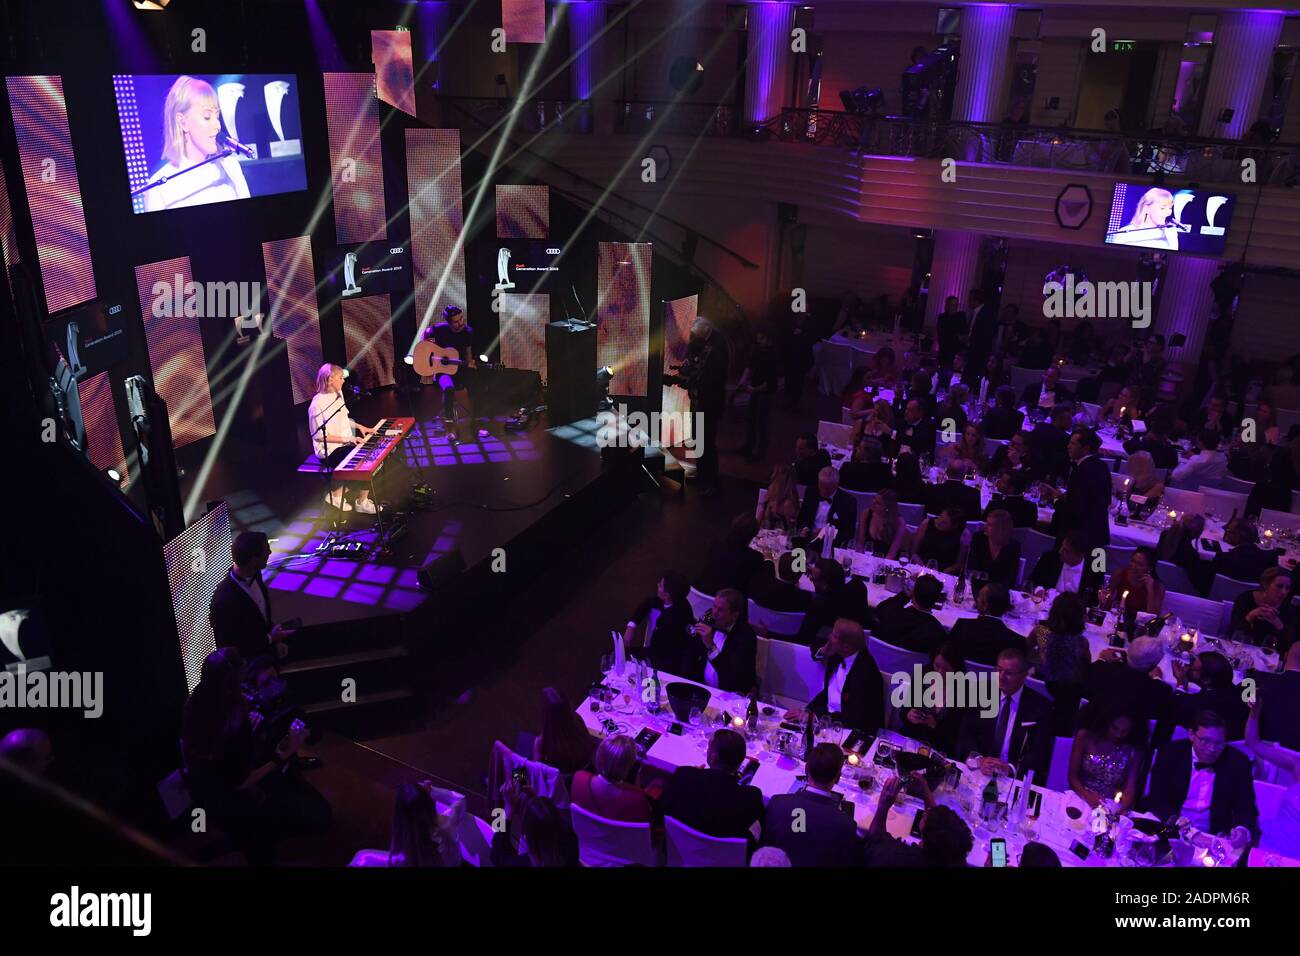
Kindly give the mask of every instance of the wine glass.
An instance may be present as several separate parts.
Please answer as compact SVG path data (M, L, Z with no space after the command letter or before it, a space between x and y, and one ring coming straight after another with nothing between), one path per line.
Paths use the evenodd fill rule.
M980 766L981 756L978 751L971 750L966 759L966 764L967 768L973 771L978 770Z
M703 729L703 713L700 706L696 705L691 708L688 717L688 721L691 726L697 730Z
M600 669L602 676L608 674L612 669L614 665L614 655L608 653L602 655L600 663Z

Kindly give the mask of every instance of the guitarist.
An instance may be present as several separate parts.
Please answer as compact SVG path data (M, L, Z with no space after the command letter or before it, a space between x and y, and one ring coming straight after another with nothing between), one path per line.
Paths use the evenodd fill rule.
M433 325L425 330L424 337L443 349L454 349L460 357L462 364L455 376L444 372L433 377L422 379L426 384L436 384L443 394L443 416L448 435L453 442L457 440L454 411L454 402L458 397L473 421L473 404L470 394L470 388L477 365L473 350L473 329L468 324L462 309L454 305L447 305L442 312L443 321ZM485 433L480 431L480 437L485 437Z

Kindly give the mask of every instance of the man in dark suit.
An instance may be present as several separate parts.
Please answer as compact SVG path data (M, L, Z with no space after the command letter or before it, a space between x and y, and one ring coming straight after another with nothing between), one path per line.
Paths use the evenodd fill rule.
M267 565L271 552L267 536L262 532L245 531L236 536L232 544L233 565L216 589L211 599L209 617L218 647L234 647L247 662L272 653L281 659L289 652L285 641L292 633L291 629L273 623L270 593L260 575Z
M757 642L755 634L747 621L747 599L740 591L729 588L721 591L714 598L712 625L702 620L693 626L692 631L701 642L704 651L702 682L725 691L749 695L758 685L756 668Z
M1013 526L1017 528L1036 528L1038 523L1038 505L1025 498L1024 494L1030 480L1027 470L1013 470L1004 472L998 476L995 486L998 492L992 496L988 507L985 511L985 518L991 511L1006 510L1012 517Z
M1300 751L1300 642L1296 642L1288 649L1283 672L1275 673L1251 672L1250 676L1256 680L1258 701L1263 705L1260 730L1262 739L1279 743L1292 750Z
M1199 712L1209 709L1223 718L1228 740L1243 740L1250 709L1243 698L1243 689L1233 682L1234 671L1227 658L1214 650L1199 653L1188 666L1175 659L1171 664L1179 686L1173 700L1173 722L1191 730ZM1188 684L1195 684L1200 689L1193 693L1187 692Z
M918 457L925 456L932 456L935 452L936 429L934 423L926 418L924 407L919 399L909 399L905 407L903 421L895 433L894 439L899 451L909 450Z
M1060 384L1060 372L1058 366L1052 365L1045 371L1041 382L1031 383L1026 386L1021 395L1021 405L1031 409L1038 407L1051 408L1065 404L1071 404L1076 400L1073 392Z
M982 372L992 351L997 335L999 324L996 306L988 301L988 297L983 289L971 289L968 296L968 304L970 315L969 331L968 366Z
M947 632L931 612L942 596L942 585L938 579L930 575L924 575L917 579L910 599L905 591L880 603L876 609L878 621L874 634L881 640L894 646L921 653L932 654L947 638Z
M1144 420L1147 430L1141 437L1135 437L1124 442L1123 447L1131 455L1141 451L1150 452L1155 467L1171 470L1177 467L1179 463L1178 449L1170 442L1169 435L1172 429L1172 414L1163 409L1157 409Z
M1027 655L1019 648L1006 648L999 654L997 662L999 689L998 709L995 716L986 715L980 708L968 708L958 748L959 753L975 752L981 755L983 771L1022 774L1032 769L1038 782L1046 779L1053 743L1051 728L1052 705L1046 698L1025 686L1029 671Z
M762 845L781 848L795 867L845 867L861 865L863 852L852 812L853 804L835 792L846 756L840 747L826 742L812 748L805 765L807 781L803 789L791 794L774 795L769 802L762 826Z
M808 704L808 710L815 714L835 716L846 726L872 734L877 733L883 717L884 699L884 682L877 663L866 649L866 638L862 624L846 618L836 620L824 649L825 673L823 690Z
M1109 508L1112 494L1110 470L1097 454L1101 442L1092 428L1078 428L1071 432L1067 452L1073 465L1063 496L1058 491L1054 524L1058 536L1073 536L1082 546L1084 553L1090 555L1094 548L1104 547L1110 543Z
M760 606L769 610L784 612L807 612L812 602L812 595L798 586L800 574L795 568L798 558L793 552L786 552L780 556L775 564L765 561L753 578L746 593Z
M959 300L957 296L949 296L945 301L945 309L937 318L938 359L941 367L949 367L954 353L960 348L965 347L968 328L968 319L966 313L959 310Z
M893 480L892 465L883 459L884 449L880 439L870 435L863 435L855 448L853 459L843 464L840 469L841 487L860 492L875 492L891 486Z
M1217 554L1211 563L1206 576L1206 591L1218 574L1239 581L1258 582L1263 571L1277 565L1278 551L1261 549L1258 544L1259 539L1257 527L1253 523L1243 522L1239 526L1240 543L1230 550Z
M1258 815L1249 758L1227 744L1223 718L1207 709L1196 716L1194 728L1189 738L1171 742L1161 747L1152 771L1146 810L1165 820L1184 816L1201 832L1227 833L1242 826L1254 836L1258 834Z
M1049 421L1041 423L1030 432L1028 441L1030 452L1031 465L1036 477L1054 481L1066 476L1070 462L1068 449L1072 424L1072 406L1060 405L1053 409Z
M1142 635L1131 642L1125 656L1110 649L1103 651L1099 659L1090 665L1085 683L1084 696L1094 702L1105 700L1124 704L1134 719L1149 720L1154 719L1162 728L1167 726L1172 714L1173 702L1172 688L1162 679L1153 675L1153 670L1163 658L1164 652L1160 639Z
M966 661L995 666L1000 653L1007 648L1017 648L1023 652L1027 651L1027 640L1005 624L1002 617L1011 609L1008 589L999 583L990 583L983 586L975 597L979 618L961 618L954 623L950 633L950 640L956 650Z
M799 485L811 486L816 484L818 475L823 467L831 466L831 458L826 450L819 447L817 436L812 432L799 435L796 440L794 466L796 481Z
M994 395L994 405L985 414L981 422L985 437L1008 442L1014 434L1022 428L1024 420L1024 413L1015 408L1015 391L1010 385L1003 385L998 387Z
M1030 574L1030 584L1036 587L1080 594L1090 589L1100 589L1104 581L1104 575L1093 570L1091 558L1084 552L1082 543L1074 533L1065 535L1058 548L1042 553Z
M706 753L707 768L679 766L667 781L661 803L664 817L672 817L695 830L714 837L754 839L764 812L762 791L753 786L740 784L737 776L745 757L745 742L742 736L731 730L721 729L713 734Z
M855 538L857 524L857 503L855 497L839 489L839 474L832 466L826 466L819 472L816 484L810 487L804 497L796 522L800 528L807 528L816 533L827 527L833 529L835 546L844 547Z
M949 464L946 478L942 483L929 486L926 497L926 509L928 514L939 515L945 510L952 507L960 508L964 516L974 516L980 513L980 494L977 488L966 484L963 480L965 469L958 461Z

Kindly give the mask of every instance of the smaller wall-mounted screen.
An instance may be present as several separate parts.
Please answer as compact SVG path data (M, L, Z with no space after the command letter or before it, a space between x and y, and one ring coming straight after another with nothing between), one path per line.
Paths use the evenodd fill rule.
M330 261L323 299L331 299L336 296L349 299L373 295L410 292L412 285L409 247L400 243L370 242L337 247Z
M223 74L219 75L116 75L114 84L133 207L136 214L304 190L307 185L298 100L298 82L293 74Z
M1174 251L1211 256L1222 256L1225 247L1234 204L1234 195L1206 189L1172 189L1144 184L1116 183L1105 238L1107 244L1126 245L1155 250Z

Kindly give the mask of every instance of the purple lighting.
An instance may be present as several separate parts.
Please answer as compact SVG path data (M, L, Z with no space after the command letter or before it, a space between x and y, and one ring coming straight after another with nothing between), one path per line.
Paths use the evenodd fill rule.
M765 2L748 4L747 56L744 104L744 120L751 124L763 122L780 111L784 104L790 55L789 36L794 24L794 11L791 5L781 2Z
M348 71L348 66L336 43L327 19L320 7L319 0L304 0L305 11L321 71L341 73Z
M158 61L154 55L148 38L129 0L104 0L105 16L113 44L132 72L150 72L158 69Z
M1003 4L979 4L961 8L961 49L952 115L954 121L995 122L1001 119L1002 98L1005 93L1015 7Z
M569 2L565 4L570 40L570 54L573 58L570 67L570 82L571 96L575 99L585 100L591 98L597 66L598 45L601 41L597 39L604 25L604 4L595 0L581 0L581 2Z

